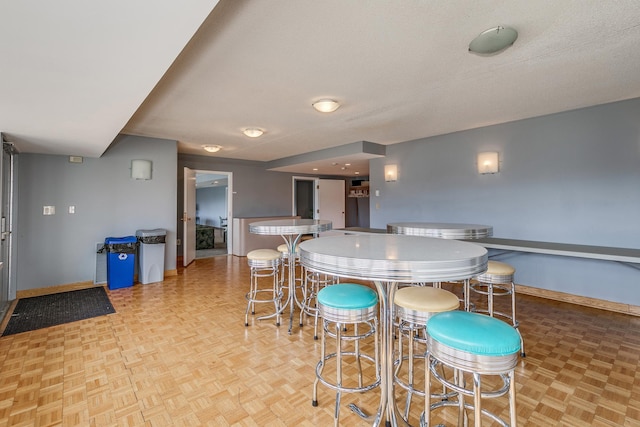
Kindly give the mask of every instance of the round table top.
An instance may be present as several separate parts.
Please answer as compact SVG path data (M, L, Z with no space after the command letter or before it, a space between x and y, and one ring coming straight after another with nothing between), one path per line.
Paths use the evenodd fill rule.
M376 281L416 283L467 279L486 271L488 259L487 250L478 244L453 240L389 234L363 234L359 235L327 236L302 242L299 246L300 261L304 266L313 270L337 276Z
M273 235L286 235L301 234L316 233L331 230L332 226L332 222L328 220L302 219L283 219L281 220L271 220L254 222L249 224L249 231L254 234Z
M416 222L400 222L398 223L391 223L387 225L387 232L393 234L399 234L440 238L445 239L455 239L459 240L474 239L479 239L493 236L493 227L488 225L472 224L444 223Z

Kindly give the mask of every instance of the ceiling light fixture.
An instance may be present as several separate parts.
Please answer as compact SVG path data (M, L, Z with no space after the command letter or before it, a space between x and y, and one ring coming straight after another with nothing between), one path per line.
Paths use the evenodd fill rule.
M471 41L469 45L469 51L481 55L489 55L497 53L505 49L510 46L516 41L518 34L516 30L509 27L497 26L484 31Z
M222 146L218 145L203 145L202 148L206 151L212 153L214 153L220 151L222 148Z
M256 138L262 136L264 133L264 131L260 129L256 128L247 128L242 132L247 136L252 138Z
M321 99L311 104L318 112L328 113L336 111L341 105L336 101L331 99Z

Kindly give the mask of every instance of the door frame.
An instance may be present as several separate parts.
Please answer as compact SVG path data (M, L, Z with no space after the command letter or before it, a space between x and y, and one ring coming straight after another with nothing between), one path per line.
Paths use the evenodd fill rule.
M313 195L313 219L318 219L318 191L319 177L297 176L292 176L292 216L297 216L296 201L296 185L297 181L312 181L313 183L312 189Z
M0 243L0 274L2 282L1 290L3 294L0 299L0 323L12 301L16 299L17 289L17 282L15 272L16 259L14 255L16 243L14 237L15 225L17 217L16 214L15 192L17 176L17 161L16 156L18 152L13 144L5 141L4 136L0 132L0 142L2 145L0 148L0 196L0 223L2 226L2 240Z
M222 175L227 176L226 209L227 207L227 234L226 238L227 248L227 254L232 254L233 249L232 245L233 239L233 185L233 172L229 171L210 170L190 168L187 165L182 168L187 168L191 170L196 174L203 174ZM186 250L183 245L182 252L184 256ZM192 239L194 247L195 249L195 239ZM186 211L186 206L183 206L183 212ZM194 182L194 188L195 186L195 180Z

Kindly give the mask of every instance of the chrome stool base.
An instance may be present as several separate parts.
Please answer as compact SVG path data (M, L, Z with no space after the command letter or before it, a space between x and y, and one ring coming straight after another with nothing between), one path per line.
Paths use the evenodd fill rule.
M300 318L299 325L303 327L303 317L306 315L314 318L314 340L318 340L318 317L317 294L323 288L338 283L338 278L331 275L309 271L305 271L304 274L302 286L302 293Z

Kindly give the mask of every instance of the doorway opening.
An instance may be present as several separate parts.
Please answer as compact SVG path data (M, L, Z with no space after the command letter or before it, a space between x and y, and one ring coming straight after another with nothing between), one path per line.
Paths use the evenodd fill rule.
M216 172L202 171L196 171L196 235L195 239L196 251L196 259L228 254L228 231L229 209L229 174Z
M315 219L316 205L317 198L316 196L317 178L309 177L297 177L293 176L293 197L292 216L299 216L303 219Z
M206 257L232 253L232 236L233 232L232 219L232 189L233 173L224 171L197 170L183 167L184 185L182 223L182 242L183 266L187 267L197 256ZM197 248L202 251L207 249L207 252L196 253ZM213 190L205 190L213 187Z
M293 176L293 182L292 213L294 216L298 215L302 218L330 220L334 229L340 229L345 227L345 183L344 179L322 179L314 177L303 177Z
M2 144L0 151L0 258L1 265L0 272L0 323L8 311L11 302L16 298L16 278L14 272L14 255L13 223L15 204L15 187L16 163L15 158L17 151L11 143L5 142L2 134L0 134L0 144Z

